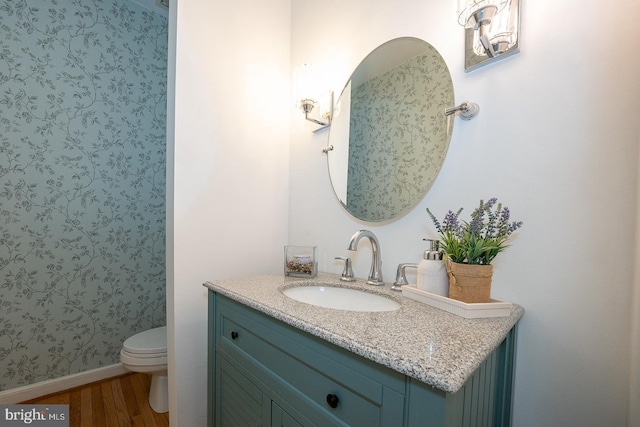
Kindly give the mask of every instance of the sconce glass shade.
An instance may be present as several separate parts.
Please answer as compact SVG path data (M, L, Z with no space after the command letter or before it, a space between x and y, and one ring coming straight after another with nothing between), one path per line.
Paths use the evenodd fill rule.
M490 50L493 56L499 56L506 52L517 43L517 20L514 15L510 13L509 4L502 12L494 16L484 32L479 32L474 35L473 49L476 55L484 56L488 55L487 49L481 40L482 33L488 35L488 42L491 46Z
M305 119L322 127L316 131L326 128L330 125L333 112L333 92L320 89L324 84L315 68L312 64L303 64L294 69L293 82L293 92L295 107L300 108L304 115Z
M456 13L458 17L458 23L463 27L476 29L485 21L490 21L497 15L501 13L504 8L508 6L511 0L456 0Z
M293 85L294 83L294 101L297 108L301 108L306 113L310 112L313 108L314 104L318 101L318 97L319 91L317 86L318 82L314 68L312 64L302 64L297 67L294 72Z

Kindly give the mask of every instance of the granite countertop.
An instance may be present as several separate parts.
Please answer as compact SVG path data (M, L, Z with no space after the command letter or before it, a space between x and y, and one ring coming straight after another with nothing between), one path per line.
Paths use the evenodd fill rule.
M454 393L460 389L471 375L485 359L502 341L524 313L524 309L514 303L509 317L466 319L405 297L400 292L391 290L388 284L382 287L367 285L363 279L348 283L340 281L338 276L320 273L315 279L292 278L281 275L265 275L205 282L204 286L229 298L352 352L444 391ZM318 307L293 300L282 293L285 288L311 282L341 287L350 287L387 296L399 302L401 306L398 310L383 312L361 312L340 310Z

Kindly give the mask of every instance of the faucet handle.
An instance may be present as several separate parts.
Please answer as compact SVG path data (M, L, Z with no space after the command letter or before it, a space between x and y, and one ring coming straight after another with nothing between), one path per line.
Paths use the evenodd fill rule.
M349 257L335 257L336 260L340 260L344 261L344 268L341 276L341 280L344 281L350 282L355 280L354 274L352 268L351 261Z
M396 276L396 278L390 290L401 290L401 286L408 285L406 275L406 268L417 268L419 264L415 263L403 263L398 265Z

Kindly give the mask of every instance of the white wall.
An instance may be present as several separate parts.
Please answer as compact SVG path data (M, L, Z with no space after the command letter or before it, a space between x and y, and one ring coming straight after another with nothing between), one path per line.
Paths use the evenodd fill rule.
M339 91L359 60L381 43L398 36L415 36L428 41L440 51L452 72L457 102L472 100L481 106L480 116L468 123L457 120L447 160L432 189L416 209L397 221L382 225L364 224L349 217L334 199L321 150L328 134L311 134L312 125L293 117L291 132L290 241L319 246L322 270L339 273L341 268L332 257L345 254L350 235L361 227L374 230L381 242L385 280L391 281L399 262L417 262L424 247L422 237L435 236L424 209L428 206L438 213L464 206L468 214L480 198L497 197L511 208L514 218L525 222L511 248L496 260L493 296L520 304L527 310L519 328L514 420L517 427L562 426L624 426L628 416L633 275L636 214L639 122L634 113L640 95L638 46L640 31L635 21L640 11L640 3L615 0L602 7L602 2L573 0L523 0L521 54L466 75L463 71L463 31L453 20L451 1L420 0L326 0L322 9L335 14L321 13L304 1L292 1L292 66L309 61L334 71L332 90ZM367 277L371 251L363 242L359 251L352 254L356 276Z
M290 47L290 0L247 0L240 2L202 0L174 1L170 11L170 39L168 177L167 289L168 295L170 409L171 426L206 426L207 318L206 291L202 284L206 280L249 274L281 271L282 247L287 241L288 201L288 179Z

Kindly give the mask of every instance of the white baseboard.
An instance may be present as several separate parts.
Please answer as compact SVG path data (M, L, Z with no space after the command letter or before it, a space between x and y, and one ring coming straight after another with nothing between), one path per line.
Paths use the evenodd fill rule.
M0 404L14 404L47 395L70 389L76 387L124 374L130 372L124 368L120 362L113 365L86 371L59 378L44 381L0 392Z

